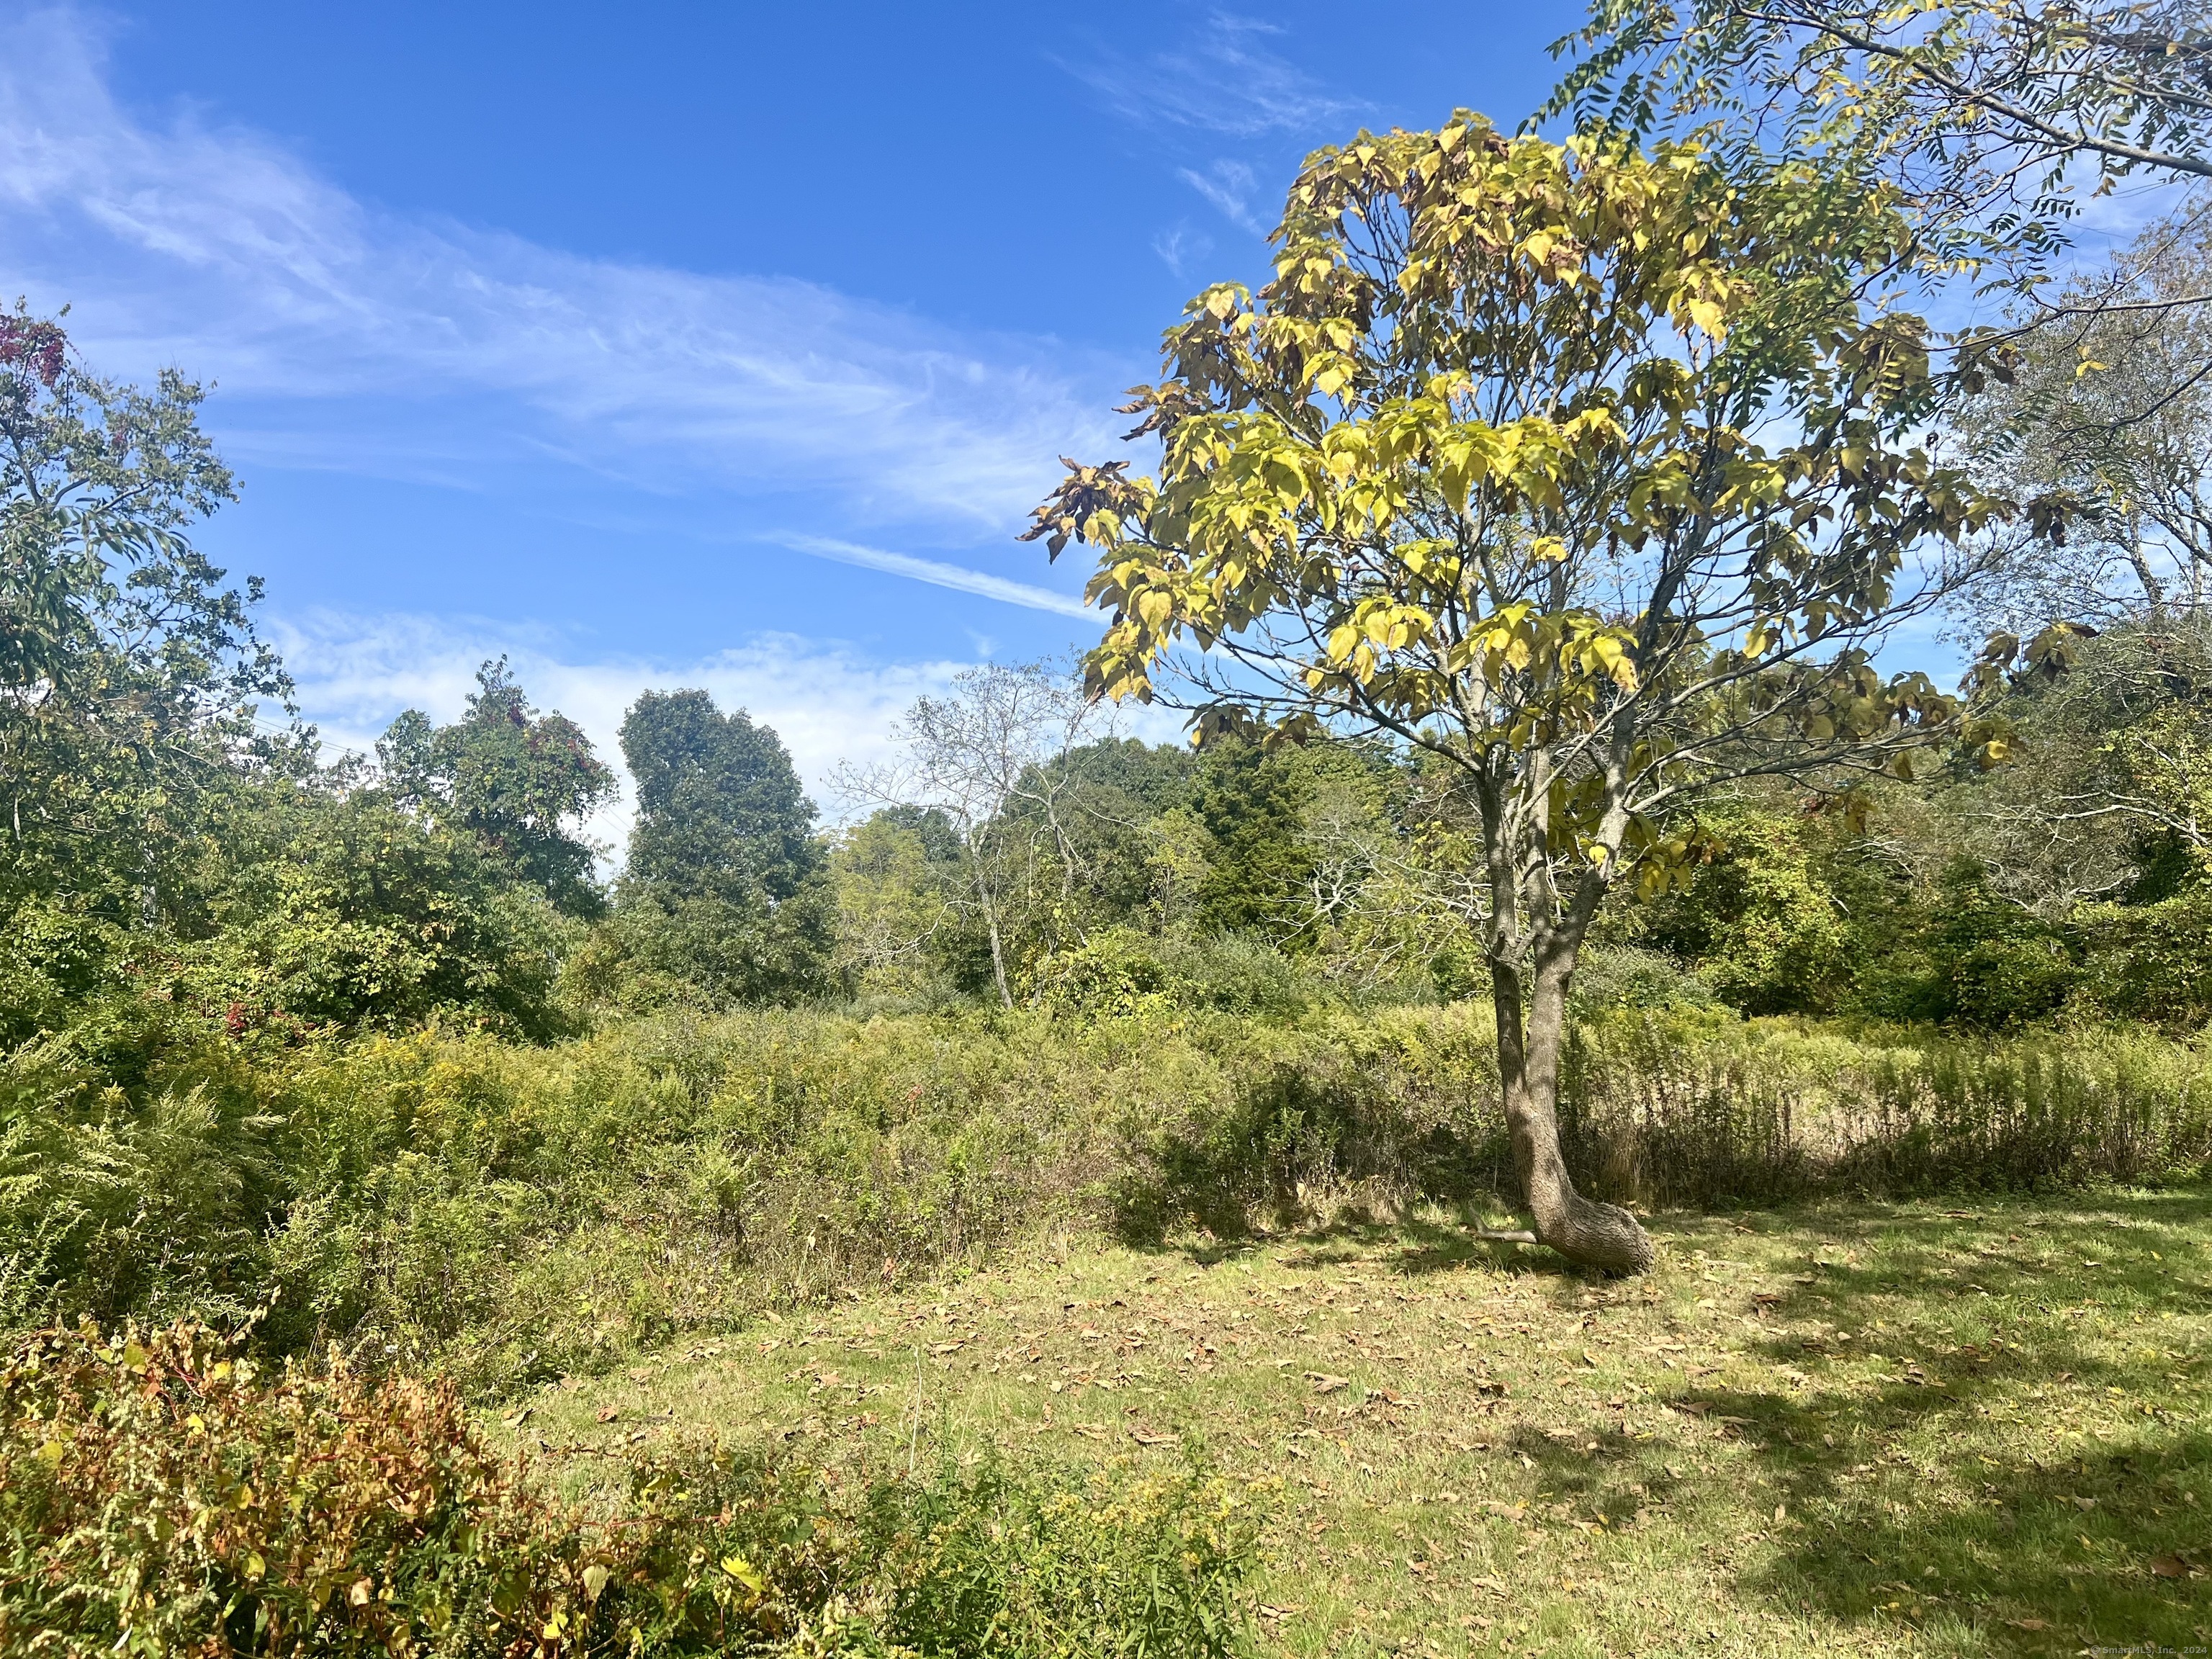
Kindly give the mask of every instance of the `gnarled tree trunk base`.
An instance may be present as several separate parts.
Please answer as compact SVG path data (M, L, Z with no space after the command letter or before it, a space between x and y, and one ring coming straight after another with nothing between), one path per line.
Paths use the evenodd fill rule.
M1628 1211L1615 1205L1589 1200L1569 1189L1550 1216L1539 1212L1535 1231L1539 1241L1576 1263L1617 1274L1635 1275L1650 1270L1656 1261L1656 1249L1648 1233Z

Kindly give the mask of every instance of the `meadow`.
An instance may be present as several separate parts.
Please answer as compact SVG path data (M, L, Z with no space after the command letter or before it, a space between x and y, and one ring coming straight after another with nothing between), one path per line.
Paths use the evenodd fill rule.
M54 1048L10 1062L9 1317L20 1330L89 1317L91 1335L36 1337L10 1375L0 1577L17 1607L77 1548L100 1583L194 1583L190 1607L46 1602L0 1644L172 1650L212 1619L234 1645L304 1653L370 1639L489 1651L528 1620L546 1651L1737 1653L2029 1653L2203 1639L2212 1448L2204 1433L2212 1068L2195 1044L2098 1029L2002 1037L1624 1010L1578 1028L1561 1110L1578 1182L1638 1207L1663 1247L1654 1274L1613 1281L1472 1233L1511 1215L1486 1011L1464 1004L1285 1015L761 1012L634 1020L544 1049L434 1030L318 1050L175 1046L125 1089ZM316 1486L300 1471L336 1462L393 1472L363 1488ZM514 1618L478 1628L454 1613L506 1594ZM319 1555L313 1516L353 1516Z

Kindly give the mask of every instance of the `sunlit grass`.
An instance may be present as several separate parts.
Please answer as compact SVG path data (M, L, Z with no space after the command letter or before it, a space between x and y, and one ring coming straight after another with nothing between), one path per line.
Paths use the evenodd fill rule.
M530 1396L510 1431L577 1492L618 1480L627 1453L674 1432L793 1438L817 1459L895 1458L930 1444L1052 1459L1180 1458L1191 1447L1250 1486L1268 1518L1252 1632L1261 1650L1288 1653L2034 1653L2146 1644L2186 1650L2212 1628L2212 1428L2204 1365L2212 1301L2212 1196L2200 1191L1926 1205L1838 1205L1728 1218L1657 1217L1662 1266L1639 1282L1588 1279L1533 1249L1472 1243L1453 1218L1153 1252L1050 1243L925 1294L857 1298Z

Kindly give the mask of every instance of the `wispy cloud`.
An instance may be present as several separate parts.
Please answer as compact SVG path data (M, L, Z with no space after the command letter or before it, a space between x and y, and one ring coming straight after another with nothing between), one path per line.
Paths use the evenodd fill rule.
M835 810L826 789L840 760L869 763L890 757L893 726L916 697L943 690L963 665L951 661L881 664L842 647L782 635L759 635L731 649L691 661L593 657L545 629L476 618L438 618L406 615L357 616L324 611L276 624L271 631L297 681L303 712L320 726L328 750L366 752L401 710L416 707L445 721L460 714L481 663L505 654L533 702L577 720L604 759L620 767L619 726L627 710L647 689L705 688L724 708L743 708L779 732L817 800ZM621 798L604 809L590 827L597 838L618 850L626 836L632 807L626 778Z
M1192 168L1179 169L1181 177L1237 227L1257 236L1266 232L1251 210L1250 201L1257 183L1253 167L1236 160L1218 160L1202 173Z
M1178 278L1185 276L1190 265L1208 257L1213 250L1212 238L1190 231L1187 226L1178 225L1170 230L1164 231L1155 235L1152 244L1154 252Z
M841 761L866 766L896 758L895 726L916 698L944 693L967 663L948 659L884 664L844 646L780 634L757 635L735 647L691 660L593 655L556 629L493 619L390 614L363 616L324 611L275 624L270 631L297 683L302 713L320 728L327 753L373 753L375 740L403 709L416 707L442 722L460 715L483 663L503 655L536 706L561 712L581 726L601 757L621 771L618 730L628 710L645 690L705 689L726 709L742 708L780 734L815 800L832 821L851 808L830 786ZM1104 713L1099 731L1116 730L1153 742L1179 742L1183 721L1175 711L1132 704ZM589 833L619 858L635 809L629 780L623 774L621 795L594 817ZM989 657L988 641L978 641L978 659Z
M108 88L100 31L82 13L60 9L0 21L0 288L48 306L73 301L75 330L98 362L129 374L172 361L223 384L224 441L234 457L274 465L399 472L455 483L502 465L580 468L657 492L832 487L863 516L1005 526L1049 487L1054 456L1109 442L1103 392L1122 382L1121 367L1085 363L1058 344L964 334L811 283L772 276L715 276L574 256L500 233L381 212L362 204L264 136L185 116L150 124L118 105Z
M1089 87L1116 113L1146 126L1165 124L1247 138L1303 132L1357 114L1358 101L1333 93L1266 44L1283 30L1261 20L1217 11L1191 46L1138 60L1103 52L1078 62L1062 60L1060 67Z
M775 538L779 544L820 558L872 569L1022 607L1094 621L1097 616L1076 597L941 562L813 535L790 535Z

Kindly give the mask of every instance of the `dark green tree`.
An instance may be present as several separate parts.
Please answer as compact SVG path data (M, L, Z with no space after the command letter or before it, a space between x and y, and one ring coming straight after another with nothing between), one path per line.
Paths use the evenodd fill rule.
M621 1001L790 1002L827 989L836 947L836 902L815 818L787 752L772 729L753 723L743 709L724 715L703 690L645 694L625 718L620 740L637 790L637 815L614 917L584 966L585 983L594 994Z
M595 849L580 831L581 820L615 790L614 775L596 756L581 729L557 712L541 714L532 708L502 658L479 668L478 686L460 721L436 727L418 710L405 711L377 745L384 771L398 799L443 825L466 832L522 878L541 887L562 914L588 920L604 913L605 899L592 876Z

